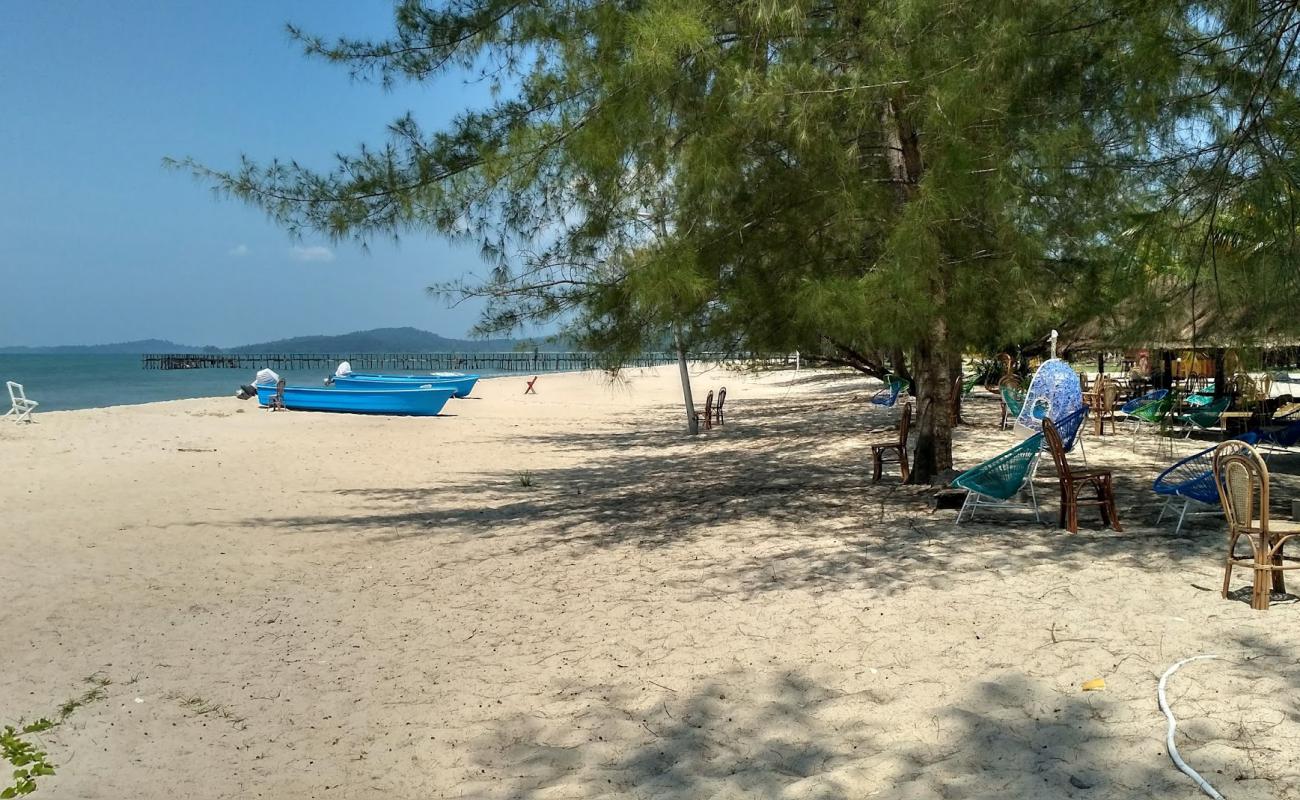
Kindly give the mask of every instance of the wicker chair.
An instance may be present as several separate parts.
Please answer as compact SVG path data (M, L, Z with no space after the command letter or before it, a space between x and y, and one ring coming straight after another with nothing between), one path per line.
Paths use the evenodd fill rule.
M912 414L912 407L909 402L904 407L896 440L871 444L873 464L873 482L877 482L881 479L883 464L887 462L886 455L892 452L896 456L890 462L895 462L899 464L902 482L906 483L910 474L910 469L907 451L907 444Z
M1110 470L1075 470L1070 468L1066 456L1066 450L1056 425L1052 420L1044 418L1043 423L1043 434L1053 458L1061 490L1060 525L1073 533L1078 532L1078 510L1080 505L1094 505L1099 508L1102 522L1117 531L1122 531L1114 500L1112 476ZM1079 496L1084 488L1093 488L1096 497L1088 498Z
M695 416L697 424L705 430L711 430L713 426L714 408L714 392L710 389L706 396L706 401L703 413L697 412Z
M1258 452L1249 444L1237 441L1227 441L1216 447L1213 454L1213 475L1229 529L1229 543L1222 594L1225 598L1229 594L1232 570L1235 565L1253 569L1252 609L1268 610L1272 592L1285 593L1284 571L1300 568L1295 558L1285 558L1283 551L1287 540L1300 537L1300 525L1287 521L1269 521L1269 472ZM1250 544L1250 556L1238 556L1237 545L1243 539Z
M1116 423L1117 405L1119 386L1114 380L1106 378L1099 381L1093 396L1094 400L1093 409L1097 436L1105 435L1105 423L1109 419L1112 435L1117 433Z
M724 407L727 391L725 386L720 388L714 409L714 418L715 424L719 426L723 425L725 420L724 413Z
M1042 521L1033 486L1033 479L1041 450L1043 434L1034 434L1010 449L963 473L951 482L952 486L967 490L967 496L958 514L957 523L961 523L964 516L969 520L973 519L976 509L981 506L1003 508L1032 508L1036 521ZM1031 503L1017 503L1012 499L1027 489L1030 495Z

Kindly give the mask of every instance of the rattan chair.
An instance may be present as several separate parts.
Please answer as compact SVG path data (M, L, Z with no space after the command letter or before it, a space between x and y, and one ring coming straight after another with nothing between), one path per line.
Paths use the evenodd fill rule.
M1094 505L1099 508L1102 522L1117 531L1122 531L1114 499L1112 475L1110 471L1091 469L1077 470L1069 468L1065 448L1055 423L1046 417L1043 421L1043 434L1055 465L1061 490L1061 499L1059 519L1061 526L1073 533L1078 532L1078 510L1080 505ZM1094 490L1095 497L1084 497L1080 494L1086 487Z
M896 440L871 444L873 464L873 482L878 482L881 478L883 465L886 461L899 463L902 482L906 483L910 474L910 469L907 451L907 444L912 414L912 407L908 402L904 407L898 431L898 436ZM895 454L893 459L886 459L886 455L891 453Z
M1272 592L1285 593L1284 571L1300 568L1300 562L1284 556L1284 546L1291 538L1300 538L1300 525L1290 521L1271 521L1269 507L1269 471L1257 450L1246 442L1228 441L1216 446L1213 456L1213 475L1229 530L1229 546L1226 560L1222 595L1227 598L1231 585L1231 576L1234 565L1253 569L1252 609L1268 610ZM1250 556L1238 556L1238 545L1243 539L1251 546Z
M714 392L710 389L706 396L706 400L703 413L696 412L696 418L697 426L705 430L711 430L713 426L714 408Z

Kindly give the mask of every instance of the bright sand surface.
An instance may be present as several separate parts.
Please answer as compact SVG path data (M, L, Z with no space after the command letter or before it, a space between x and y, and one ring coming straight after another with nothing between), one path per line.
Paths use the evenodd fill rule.
M89 675L111 682L56 728L38 736L57 769L34 798L711 798L1198 798L1198 789L1168 761L1155 681L1174 660L1209 652L1224 658L1187 665L1170 683L1183 755L1231 798L1300 798L1300 606L1280 603L1265 613L1219 597L1225 536L1208 520L1175 539L1148 487L1166 456L1123 437L1087 440L1088 463L1116 469L1125 533L1101 531L1090 509L1077 536L1005 511L957 529L954 510L929 511L927 489L869 482L868 442L886 438L898 411L867 405L873 383L850 375L771 373L757 377L699 367L694 384L700 406L707 387L728 386L727 425L695 439L684 437L676 369L630 371L617 386L600 374L544 375L528 397L521 377L489 380L437 419L266 412L232 397L37 415L37 425L0 424L0 583L4 589L0 723L56 715L60 704L87 691ZM1013 443L1014 434L996 430L996 399L977 389L956 440L957 464L967 467ZM1295 459L1274 458L1276 496L1296 495ZM1036 484L1053 521L1058 490L1048 465ZM1105 691L1080 691L1093 678L1105 679Z

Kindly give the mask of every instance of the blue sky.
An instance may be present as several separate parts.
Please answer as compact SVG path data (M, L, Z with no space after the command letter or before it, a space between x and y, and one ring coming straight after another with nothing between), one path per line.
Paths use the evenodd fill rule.
M261 161L279 156L326 168L333 153L385 138L385 125L410 109L425 127L440 126L460 109L487 104L488 88L450 76L430 85L401 85L390 91L350 79L345 68L306 58L283 30L288 21L330 38L341 34L383 36L392 28L389 0L233 0L211 3L80 0L7 4L0 34L0 345L102 343L156 337L189 344L225 346L298 335L409 325L461 337L476 319L477 307L450 308L422 291L430 283L484 270L476 249L416 233L395 244L378 240L369 250L310 238L296 242L257 211L213 194L186 174L162 169L163 156L192 157L215 168L234 166L243 152Z

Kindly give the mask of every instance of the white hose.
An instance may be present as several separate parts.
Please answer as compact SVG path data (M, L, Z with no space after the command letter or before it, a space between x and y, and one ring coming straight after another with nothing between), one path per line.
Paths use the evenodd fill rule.
M1181 758L1175 743L1176 720L1168 704L1166 693L1167 681L1175 672L1188 663L1198 660L1219 658L1217 655L1200 655L1185 659L1174 664L1164 673L1158 684L1158 701L1160 709L1168 719L1166 742L1169 754L1178 769L1193 779L1204 793L1215 800L1224 800L1223 796Z

